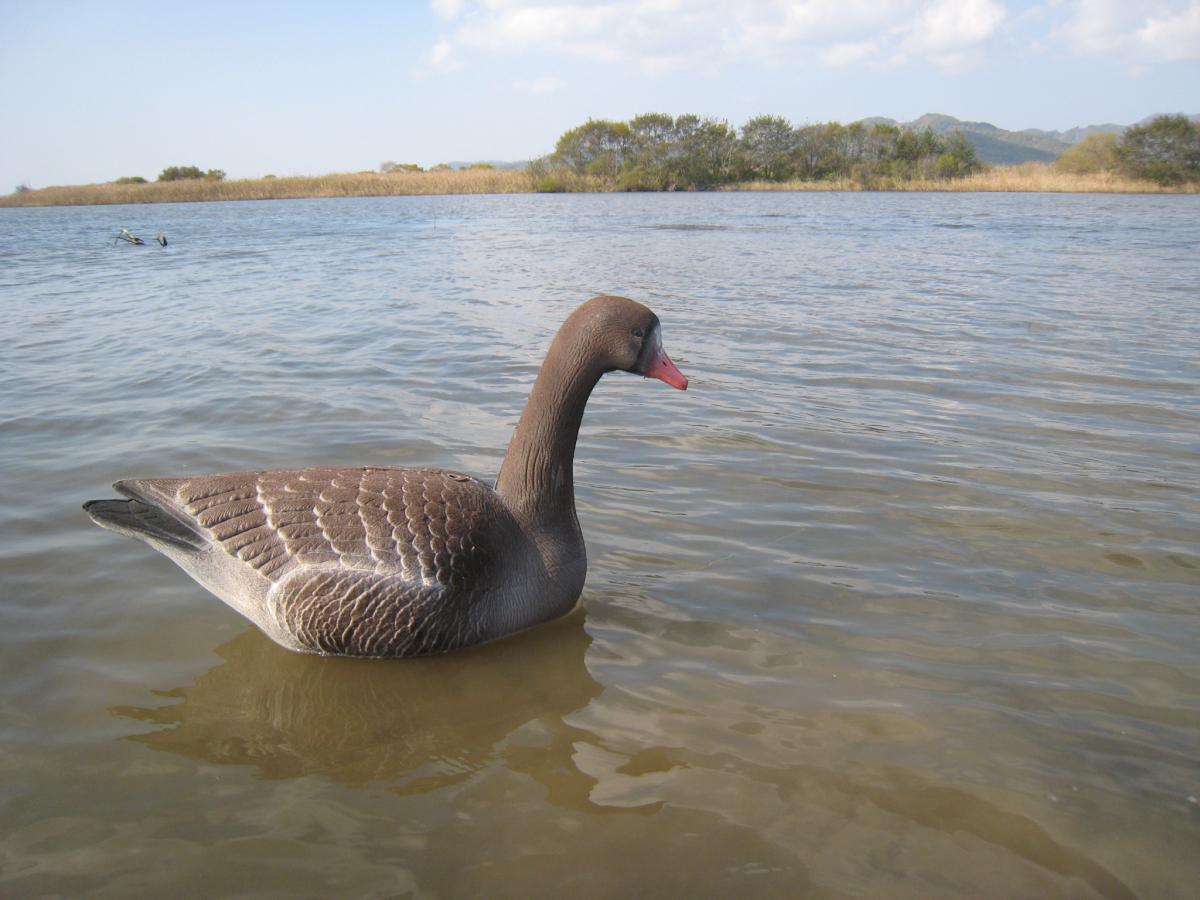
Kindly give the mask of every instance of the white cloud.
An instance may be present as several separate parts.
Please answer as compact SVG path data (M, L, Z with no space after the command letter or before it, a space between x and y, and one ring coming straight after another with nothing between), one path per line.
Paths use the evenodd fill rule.
M921 4L915 0L808 0L788 3L781 0L743 1L727 11L714 4L717 22L712 27L723 36L722 46L713 48L708 58L729 62L779 65L802 59L819 59L827 65L844 65L855 52L861 53L868 44L879 44L890 40L893 33L915 14Z
M725 64L785 64L800 59L818 60L832 66L845 65L895 49L909 35L904 54L910 61L933 60L985 41L1004 19L1004 9L994 0L746 0L731 5L725 0L494 0L435 0L434 10L444 17L454 17L459 27L448 37L455 51L494 52L537 50L585 57L602 62L633 64L649 75L690 66L710 67Z
M1144 54L1154 59L1173 60L1200 59L1200 2L1195 2L1185 9L1161 18L1149 17L1136 34L1137 46Z
M735 26L744 47L763 49L771 44L800 45L821 45L833 42L851 43L876 34L909 19L921 4L912 0L806 0L806 2L742 2L733 13Z
M906 42L910 50L919 51L924 50L939 53L952 53L977 44L991 36L1007 17L1005 8L992 0L940 0L923 9Z
M1200 59L1200 0L1076 0L1061 28L1061 33L1073 51L1083 55L1109 55L1133 65L1175 60Z
M456 70L462 67L462 62L456 58L454 47L449 40L441 39L424 55L423 66L415 71L414 76L419 79L424 79L436 74L445 74Z
M730 64L778 66L812 60L834 68L870 60L879 65L933 65L949 69L974 65L1005 34L1009 45L1064 46L1077 54L1123 54L1127 63L1200 57L1200 0L1055 0L1010 14L1006 0L740 0L734 5L725 0L432 0L435 13L454 24L430 58L433 69L444 71L480 55L525 51L570 55L610 64L632 65L649 75L685 68L710 69Z
M519 0L491 0L469 11L455 37L455 42L465 47L489 50L506 50L547 49L609 62L656 57L658 48L670 41L668 36L657 32L666 23L663 18L671 4L653 3L523 2Z
M442 18L453 19L457 17L462 11L464 4L464 0L432 0L431 6L435 14Z
M1073 14L1068 18L1062 30L1070 46L1078 54L1105 54L1118 49L1129 35L1130 14L1134 9L1133 5L1122 0L1077 0Z

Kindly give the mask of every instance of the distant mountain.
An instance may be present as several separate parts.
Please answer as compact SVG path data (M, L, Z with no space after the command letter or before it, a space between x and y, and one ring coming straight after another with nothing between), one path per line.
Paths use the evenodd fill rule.
M1058 132L1043 132L1030 129L1023 132L1014 132L999 128L989 123L963 121L948 115L930 113L907 123L884 117L873 117L861 120L864 125L887 124L915 130L929 129L938 134L956 130L962 131L975 148L981 161L994 164L1014 164L1029 161L1050 161L1074 142L1062 138Z
M1186 115L1181 113L1155 113L1143 119L1136 123L1138 125L1143 125L1162 115ZM1192 122L1200 124L1200 114L1195 114L1185 116Z
M1043 131L1038 133L1046 135L1069 144L1075 144L1094 134L1106 133L1121 134L1125 131L1127 126L1111 123L1097 125L1081 126L1063 131Z
M939 134L959 130L973 143L981 160L988 163L1009 164L1031 161L1052 161L1072 143L1061 139L1055 133L1043 132L1031 129L1019 132L1009 131L984 122L961 121L951 116L936 114L927 114L906 125L917 130L928 128Z
M1128 126L1110 123L1077 127L1064 131L1049 131L1034 129L1011 131L983 122L963 121L948 115L930 113L910 122L900 123L895 120L881 117L873 117L861 120L865 125L890 124L918 130L929 129L939 134L955 130L961 131L974 146L981 161L994 164L1013 164L1030 161L1050 162L1070 146L1093 134L1104 133L1122 134ZM1200 122L1200 114L1188 116L1193 121ZM1156 116L1150 116L1135 124L1144 124Z

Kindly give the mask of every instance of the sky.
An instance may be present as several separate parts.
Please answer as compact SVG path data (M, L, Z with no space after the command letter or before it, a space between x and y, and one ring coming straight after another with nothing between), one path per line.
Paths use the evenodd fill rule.
M591 118L627 119L644 112L693 113L724 119L736 127L758 114L777 114L799 123L881 116L907 121L932 111L1009 128L1059 129L1110 122L1130 124L1158 112L1200 113L1200 0L614 0L434 0L430 2L330 2L82 3L0 1L0 190L107 181L136 174L152 180L167 165L224 169L230 178L372 170L382 163L529 159L552 151L559 134Z

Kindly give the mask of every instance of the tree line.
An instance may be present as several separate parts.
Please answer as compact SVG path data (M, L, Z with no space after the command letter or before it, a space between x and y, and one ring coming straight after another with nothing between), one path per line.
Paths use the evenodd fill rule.
M701 189L749 181L767 181L853 179L868 185L880 179L936 179L960 177L981 169L974 147L960 131L936 134L930 130L915 131L888 124L828 123L796 126L781 116L760 115L735 130L724 120L689 114L675 117L651 112L625 121L591 119L561 135L553 153L530 164L533 174L544 182L553 182L556 170L610 178L625 190L676 190Z
M1117 173L1166 185L1176 185L1200 181L1200 126L1183 115L1166 115L1156 117L1144 124L1128 128L1123 134L1102 133L1089 136L1064 152L1053 162L1053 169L1071 174Z
M211 169L204 171L196 166L169 166L163 169L156 180L160 182L200 179L215 181L223 181L227 174L221 169ZM146 178L139 176L125 176L115 179L114 184L144 184L148 182Z

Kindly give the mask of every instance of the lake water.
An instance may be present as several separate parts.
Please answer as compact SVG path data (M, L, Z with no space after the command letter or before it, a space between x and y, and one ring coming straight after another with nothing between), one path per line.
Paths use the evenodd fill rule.
M1200 858L1200 196L725 194L394 198L0 211L0 734L0 893L6 896L703 897L1195 897ZM602 291L638 297L660 313L666 349L692 381L687 393L618 373L594 393L578 445L578 507L591 562L581 610L552 625L460 655L409 661L322 659L283 651L148 547L92 526L79 506L118 478L325 464L433 464L493 477L547 343L570 308ZM169 247L113 245L118 228L168 235Z

